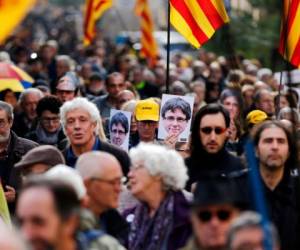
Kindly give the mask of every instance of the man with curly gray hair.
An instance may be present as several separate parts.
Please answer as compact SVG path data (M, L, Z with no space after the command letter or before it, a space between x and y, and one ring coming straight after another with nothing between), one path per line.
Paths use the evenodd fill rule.
M188 217L189 209L189 205L183 193L186 182L188 178L187 171L182 158L177 152L159 145L145 143L141 143L135 148L131 149L130 155L132 162L132 166L128 175L129 181L130 191L141 203L129 211L124 212L125 218L131 223L131 227L129 235L128 248L133 250L142 249L146 250L155 249L177 249L185 244L191 233L191 228Z
M70 101L65 102L60 109L60 113L61 121L65 133L69 141L70 145L63 151L66 161L67 165L74 167L78 157L82 154L86 152L93 151L102 151L107 152L115 156L119 161L122 168L124 174L127 174L129 167L130 163L129 158L126 152L120 149L115 146L103 141L97 136L98 134L100 123L100 115L96 105L84 98L78 97Z

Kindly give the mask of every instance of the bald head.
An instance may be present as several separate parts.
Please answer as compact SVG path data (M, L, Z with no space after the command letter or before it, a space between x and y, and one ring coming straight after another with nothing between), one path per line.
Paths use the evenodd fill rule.
M121 167L117 159L113 155L106 153L97 151L93 151L82 154L77 161L76 168L83 179L86 187L89 198L89 207L95 214L99 215L105 211L109 209L118 207L119 197L121 190L122 179L123 175Z
M104 176L106 171L113 169L117 169L119 172L121 169L121 167L117 159L112 155L108 153L97 151L92 151L83 154L79 157L75 166L81 176L83 180L89 179L95 176L102 177Z

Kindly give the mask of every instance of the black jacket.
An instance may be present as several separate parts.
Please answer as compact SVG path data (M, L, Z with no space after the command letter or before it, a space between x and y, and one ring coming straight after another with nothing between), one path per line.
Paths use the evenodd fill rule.
M38 146L38 144L30 140L23 138L19 137L12 131L11 130L9 144L7 150L7 156L4 158L0 159L0 173L1 181L3 186L8 185L13 187L17 190L20 187L21 183L20 171L14 167L15 164L21 160L22 156L26 154L28 151L37 146Z
M224 147L218 153L214 154L210 154L203 150L192 155L185 160L186 165L188 169L189 180L187 185L187 189L190 189L191 184L200 180L204 178L211 177L228 177L233 178L243 176L247 171L242 163L241 159L228 152Z
M9 144L7 149L7 153L6 157L0 159L0 173L1 183L5 190L6 185L12 186L17 192L21 186L21 175L20 170L14 167L15 164L21 160L22 156L26 154L30 150L39 145L34 142L24 138L19 137L11 130ZM13 202L8 204L11 213L14 213L15 207L15 202Z
M276 187L274 190L270 190L263 182L263 187L267 206L269 213L270 218L275 225L278 231L281 243L281 249L285 250L299 250L300 248L299 244L300 230L300 203L299 199L300 195L300 185L299 176L294 176L290 174L290 171L285 171L284 177Z
M119 162L122 168L123 174L126 176L128 174L130 165L130 160L128 154L123 150L109 143L96 139L98 140L96 145L98 146L92 150L97 150L109 153L115 156ZM69 155L71 145L68 145L62 152L65 158L67 166L75 167L74 166L77 160L77 156L75 159L74 156L70 158Z

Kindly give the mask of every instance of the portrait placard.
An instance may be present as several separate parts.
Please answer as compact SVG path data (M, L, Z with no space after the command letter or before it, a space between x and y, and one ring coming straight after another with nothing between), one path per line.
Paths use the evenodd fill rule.
M191 122L194 102L194 97L190 96L181 96L164 94L162 97L159 125L158 134L158 138L163 140L167 137L173 135L177 137L177 141L181 141L183 142L187 141L190 133Z
M131 115L133 115L129 112L113 109L111 109L110 115L109 126L110 142L126 151L128 151L129 145L129 139L131 120Z

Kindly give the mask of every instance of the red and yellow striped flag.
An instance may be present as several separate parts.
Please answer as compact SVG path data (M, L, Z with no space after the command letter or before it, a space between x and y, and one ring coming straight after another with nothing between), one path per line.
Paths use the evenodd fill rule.
M229 18L226 12L224 4L222 0L170 0L171 9L170 10L170 20L172 24L177 30L180 33L195 47L198 48L210 39L218 28L225 24L229 22Z
M149 59L151 64L154 64L156 60L158 53L158 49L157 44L153 35L154 29L154 25L150 9L147 0L137 0L135 7L135 11L136 15L140 17L141 33L141 47L140 56L143 58L147 58Z
M104 12L111 8L113 4L113 0L86 0L85 18L84 21L84 45L88 45L91 44L96 35L96 23L98 19L102 16Z
M284 0L284 7L282 20L282 24L280 40L279 51L283 57L287 60L293 65L300 68L300 0Z

